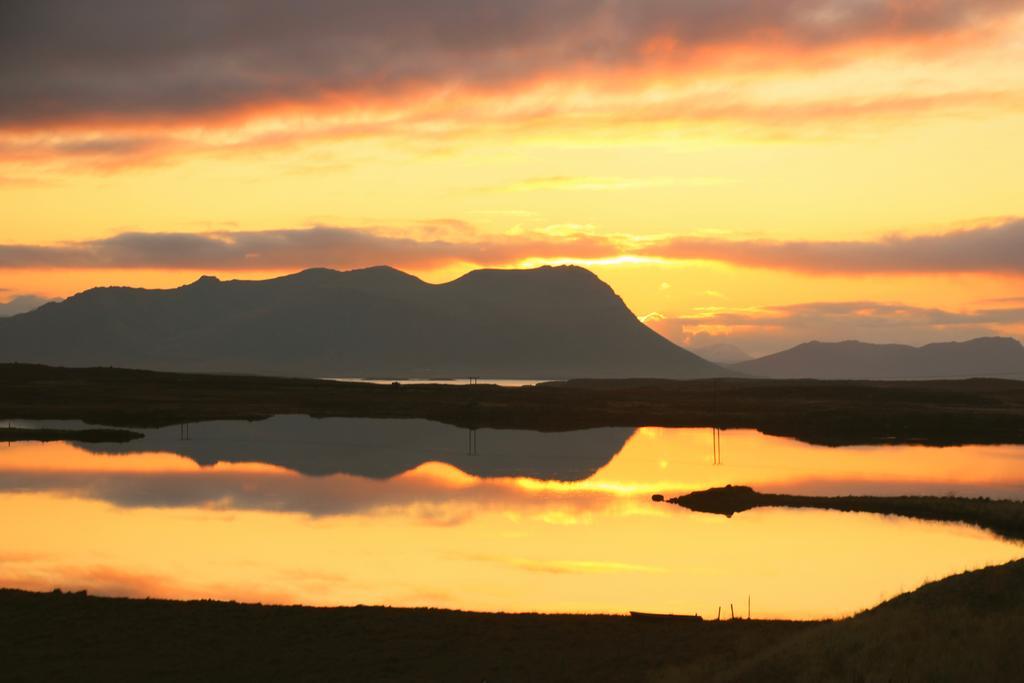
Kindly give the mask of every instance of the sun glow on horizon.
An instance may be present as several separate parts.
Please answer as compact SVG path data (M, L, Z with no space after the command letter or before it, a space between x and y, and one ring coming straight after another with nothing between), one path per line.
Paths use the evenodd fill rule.
M713 290L731 312L858 301L939 311L931 321L870 309L880 328L852 315L805 332L825 339L855 333L873 341L925 343L993 334L1024 335L1024 314L1016 303L952 328L937 321L990 309L984 301L1020 297L1024 269L1005 260L1024 240L1024 195L1020 192L1019 163L1024 151L1024 7L1017 2L863 3L840 10L825 0L748 13L643 2L582 7L573 18L539 5L497 3L490 17L471 12L453 23L442 8L390 17L338 6L313 23L300 12L286 19L291 30L260 41L214 13L201 16L239 41L174 45L161 53L95 26L95 34L9 75L14 90L34 82L0 119L0 302L22 295L62 298L96 285L176 286L207 273L227 278L277 276L317 265L345 269L387 263L435 283L475 269L575 263L596 270L639 316L655 310L675 322L696 318ZM793 339L721 316L714 329L686 322L672 340L731 341L755 353L778 349ZM346 247L281 256L316 226L354 230L363 250ZM124 19L158 46L166 28L133 11ZM127 67L114 90L103 55L113 51ZM241 236L221 261L209 262L210 246ZM200 236L192 252L155 239ZM323 47L296 72L293 58L313 43ZM334 45L359 46L338 69ZM462 35L475 21L486 27L487 41ZM50 16L54 35L63 35L65 18ZM914 247L915 236L937 238ZM56 104L42 108L40 92Z

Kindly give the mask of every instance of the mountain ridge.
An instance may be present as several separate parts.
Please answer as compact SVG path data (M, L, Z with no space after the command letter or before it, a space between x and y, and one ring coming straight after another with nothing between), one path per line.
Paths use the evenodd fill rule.
M935 379L981 377L1003 377L1024 379L1024 345L1012 337L981 337L962 342L936 342L917 347L903 344L876 344L852 340L837 342L810 341L771 355L731 365L733 369L752 376L770 378L839 379Z
M267 280L222 280L209 275L170 290L117 287L94 288L31 312L0 320L0 360L74 366L103 365L177 371L232 372L320 377L361 376L473 376L511 378L636 377L696 378L732 374L668 341L642 324L613 290L590 271L576 266L546 266L530 270L477 269L447 283L431 284L387 265L350 271L315 268Z
M726 365L730 365L751 360L755 358L734 344L726 343L716 343L711 345L696 347L688 347L690 351L710 362Z

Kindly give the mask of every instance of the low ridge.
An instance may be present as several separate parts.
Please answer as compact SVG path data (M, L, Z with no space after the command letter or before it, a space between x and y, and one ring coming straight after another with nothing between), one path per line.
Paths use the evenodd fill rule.
M1001 377L1009 379L1024 379L1024 348L1018 340L1006 337L984 337L964 342L933 343L920 347L895 344L872 344L856 341L829 343L817 341L808 342L778 353L733 365L734 369L749 375L770 378L841 379L932 379L986 377Z

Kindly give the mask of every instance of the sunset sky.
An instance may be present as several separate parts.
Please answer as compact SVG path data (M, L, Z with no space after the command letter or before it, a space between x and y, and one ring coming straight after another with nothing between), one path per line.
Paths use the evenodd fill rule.
M56 299L96 285L178 286L205 274L252 280L318 266L348 269L386 263L438 283L477 268L579 263L609 282L638 316L677 342L692 347L727 341L757 355L811 339L922 343L1002 333L1024 338L1024 0L397 0L281 2L68 2L5 2L0 10L0 305L22 295Z

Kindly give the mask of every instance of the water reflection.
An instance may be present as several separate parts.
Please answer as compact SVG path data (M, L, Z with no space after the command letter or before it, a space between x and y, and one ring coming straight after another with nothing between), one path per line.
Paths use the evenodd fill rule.
M965 526L810 510L757 510L727 520L648 502L651 492L674 494L729 483L749 483L764 491L807 493L957 493L1024 497L1024 449L1012 447L826 449L745 431L647 429L593 430L558 435L479 429L476 456L468 431L413 420L377 421L282 417L260 423L210 423L194 425L185 441L178 426L149 432L144 440L116 446L22 443L0 449L0 516L17 521L0 540L0 585L47 589L56 586L117 594L335 604L374 603L520 611L679 611L714 616L716 606L753 598L755 616L835 616L866 607L931 578L1020 556L1021 547ZM723 441L729 453L722 465L718 449ZM864 562L865 557L885 557L887 562Z
M98 453L170 452L186 456L204 466L220 462L260 462L281 466L308 475L348 474L379 479L390 478L429 462L445 462L473 476L488 477L518 476L569 481L586 479L613 459L634 432L633 428L606 428L555 433L488 429L468 430L419 419L391 420L350 418L313 418L291 414L257 422L217 421L188 425L185 433L179 426L147 431L144 439L121 444L82 444L82 448Z
M548 379L512 379L472 377L452 378L390 378L386 379L378 378L332 378L322 378L330 381L364 383L383 385L389 385L397 382L404 385L426 385L431 384L454 385L489 384L504 387L516 387L533 386L544 382L553 381Z
M942 448L912 445L829 448L743 430L647 428L606 428L553 433L488 429L468 430L423 420L332 418L317 419L292 415L255 422L225 421L201 423L146 431L146 438L122 444L77 444L77 448L100 454L174 453L207 467L220 463L264 463L308 475L346 474L386 480L430 463L446 463L476 478L523 478L580 483L575 489L613 487L635 493L675 494L727 484L747 484L766 492L824 495L859 494L886 495L901 494L983 496L1024 499L1024 446L966 446ZM19 426L54 427L83 427L84 423L68 421L18 421Z

